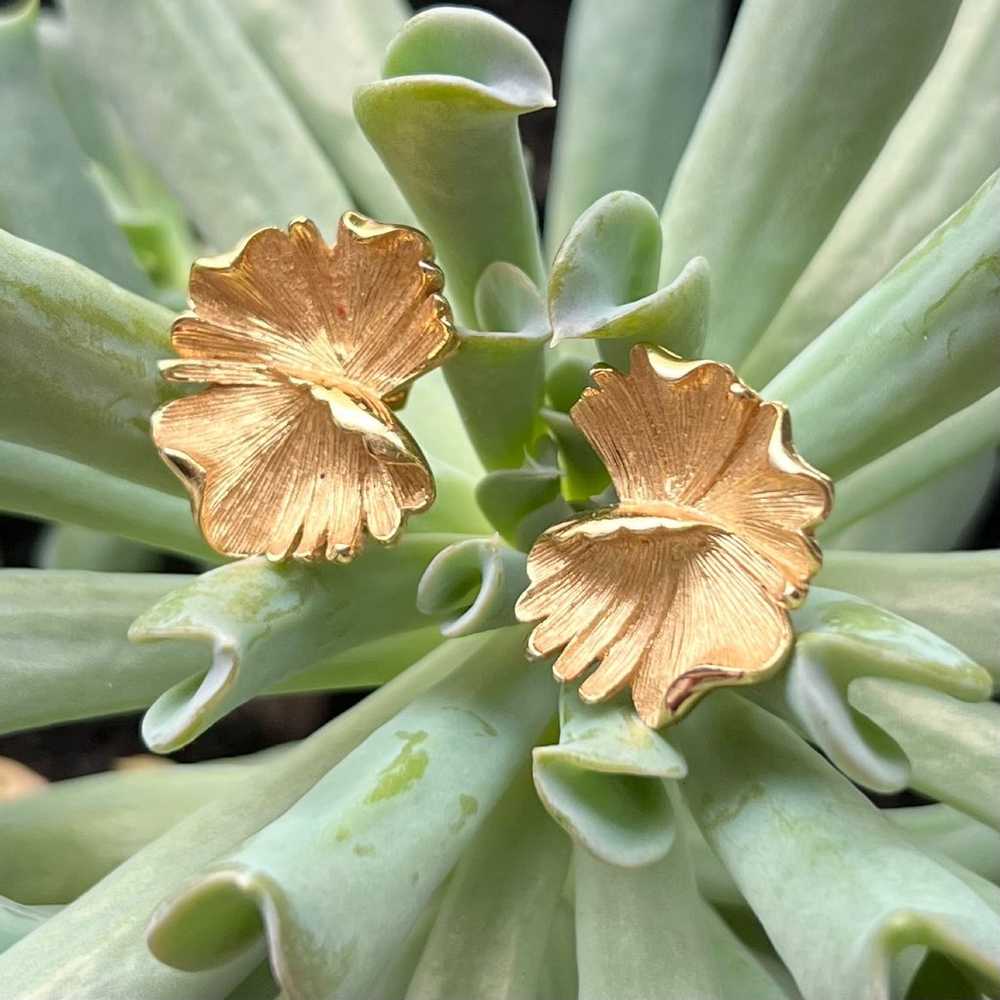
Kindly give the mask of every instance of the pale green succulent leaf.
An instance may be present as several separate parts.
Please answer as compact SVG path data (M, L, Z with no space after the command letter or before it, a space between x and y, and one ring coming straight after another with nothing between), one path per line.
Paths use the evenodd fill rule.
M855 679L869 677L897 679L926 686L973 702L989 698L993 684L988 672L955 647L919 625L858 598L834 591L813 587L804 606L791 614L797 637L789 665L771 682L749 690L747 696L790 720L851 779L878 792L900 792L911 780L911 761L887 733L853 711L847 695Z
M567 414L588 385L592 385L591 372L594 360L570 356L562 356L561 350L548 368L546 376L546 396L548 404L554 409Z
M543 401L545 372L544 349L550 333L541 294L525 273L513 265L499 260L488 266L476 286L475 304L479 330L459 329L459 349L444 365L445 378L472 443L486 470L520 467L526 453L543 429L538 414Z
M0 509L6 511L116 534L160 548L216 563L220 558L203 540L195 527L187 500L179 496L137 484L53 453L0 440Z
M790 407L797 446L807 459L838 480L990 393L1000 381L1000 342L996 319L1000 290L1000 230L995 223L1000 207L1000 171L993 174L964 206L929 235L886 276L766 386L765 395L784 401Z
M737 696L722 691L711 695L674 730L674 738L687 758L691 774L681 788L708 841L733 876L804 995L813 1000L840 1000L844 997L889 998L893 955L910 946L925 946L946 954L995 990L1000 984L1000 890L954 865L922 853L906 836L899 834L869 801L777 718Z
M135 853L202 806L224 794L231 783L256 765L254 757L192 765L167 765L99 774L56 782L33 794L0 804L0 892L33 904L66 904L75 900Z
M127 539L76 525L51 525L43 534L36 548L34 562L40 569L73 570L85 570L99 572L125 572L142 573L155 570L160 562L160 553L149 547Z
M630 868L651 864L665 858L675 839L674 816L664 782L683 778L687 770L683 759L663 737L640 721L628 701L622 699L591 706L580 700L575 685L563 684L560 694L560 726L559 743L535 748L533 755L533 776L538 795L553 818L583 847L607 864Z
M406 995L440 909L441 903L448 886L446 881L433 895L429 903L424 908L403 941L386 964L369 989L369 995L387 1000L406 1000ZM282 998L288 994L282 993Z
M148 293L151 287L135 260L122 233L117 228L88 170L87 162L45 76L37 34L38 6L36 0L23 0L15 10L0 14L0 88L5 96L0 108L3 170L0 176L0 227L17 236L65 254L135 292Z
M1000 129L1000 61L996 60L995 42L1000 26L1000 1L976 0L962 4L941 54L854 195L745 364L744 375L753 384L764 384L862 295L931 230L962 205L999 164L994 137Z
M7 569L0 571L0 661L8 684L4 699L0 700L0 733L134 709L198 666L204 655L186 648L168 657L154 647L131 647L124 638L131 620L155 602L192 579L178 574L121 574Z
M528 551L540 533L553 524L571 517L574 512L562 495L557 445L551 437L546 436L539 439L532 450L528 452L520 468L515 470L497 470L486 475L477 483L476 496L480 508L502 537L517 549Z
M995 685L1000 685L1000 588L990 585L1000 578L1000 550L970 552L934 553L878 553L837 551L827 553L818 580L825 587L847 591L921 625L960 649L992 674Z
M518 266L535 283L541 286L543 269L536 219L517 127L519 114L553 105L549 72L525 36L483 11L443 7L415 15L389 46L383 70L384 79L357 90L354 106L358 121L433 241L447 279L447 293L462 326L475 325L474 290L486 267L498 260Z
M99 82L148 162L155 164L210 246L225 251L262 226L283 226L298 216L313 217L328 238L334 237L338 218L351 204L348 193L274 78L251 47L225 5L187 0L152 0L123 6L110 0L69 0L66 6L72 34L94 79Z
M691 3L686 0L660 0L652 5L644 0L577 0L571 7L563 58L560 111L557 123L547 201L546 240L551 258L576 217L601 196L613 191L634 191L648 199L658 211L663 205L673 172L683 152L711 83L720 52L725 5L719 0Z
M128 635L133 642L201 643L209 648L210 663L163 693L150 707L143 720L143 739L156 752L169 752L184 746L237 706L306 669L365 642L417 629L425 624L413 598L418 581L435 554L458 539L453 535L413 534L392 550L371 546L349 565L332 564L274 563L262 557L240 560L202 575L163 598L133 622Z
M551 1000L562 997L578 997L575 924L572 906L565 896L560 900L551 920L543 966L535 1000Z
M441 635L450 638L477 633L516 624L513 605L528 585L525 554L507 546L497 534L489 538L472 538L457 542L439 551L430 562L420 579L416 592L416 607L422 614L437 617L446 616L440 627Z
M352 103L355 89L379 76L384 51L407 17L408 5L401 0L336 0L332 3L321 0L228 0L227 6L253 47L296 107L298 113L363 210L386 222L413 224L412 212L362 133L354 117Z
M34 930L50 916L56 908L48 906L39 906L25 905L8 898L0 897L0 954Z
M882 727L900 745L910 762L912 787L952 806L996 828L1000 828L1000 806L997 802L996 790L1000 785L1000 706L993 703L969 704L936 690L894 678L862 677L851 682L848 693L850 704Z
M124 862L81 899L61 912L0 957L0 980L13 995L44 997L48 1000L72 996L77 1000L107 1000L114 995L162 1000L221 1000L259 964L261 949L253 948L238 960L219 969L196 974L178 972L155 960L146 946L145 931L151 913L163 897L176 891L190 876L240 845L282 814L380 726L428 688L454 670L479 648L485 638L477 636L449 643L290 750L263 760L260 768L248 769L246 777L231 780L227 791Z
M441 503L440 482L442 478L465 479L470 490L482 474L482 466L463 424L442 372L437 370L417 380L408 393L407 401L400 414L408 430L418 440L439 481L439 495L434 507ZM472 532L489 529L487 524L468 495L456 500L450 516L460 516L463 529ZM435 515L435 507L429 512L414 520L411 524Z
M994 449L989 449L938 474L914 491L904 494L875 511L834 533L823 532L823 546L826 551L839 549L893 552L920 551L943 551L960 546L974 528L990 498L991 487L996 477L997 457ZM941 511L948 511L948 517L942 517Z
M607 469L587 439L577 427L568 414L545 407L541 412L542 417L559 446L559 457L562 474L562 493L567 500L582 502L600 494L609 486L610 480Z
M665 996L696 997L700 1000L729 1000L740 995L761 1000L786 1000L785 994L700 897L689 857L681 837L665 858L655 864L637 869L625 869L605 864L578 846L575 852L577 947L581 1000L603 1000L615 996L652 1000Z
M699 356L704 341L708 317L709 281L708 264L700 256L688 261L665 287L657 290L662 236L657 212L645 198L626 190L609 193L590 206L576 221L555 255L548 287L549 312L553 334L553 346L576 338L595 338L600 356L624 371L631 345L642 342L656 344L684 357Z
M902 830L924 851L942 855L964 868L993 883L1000 881L1000 833L983 823L943 803L929 805L896 808L885 811L886 817L896 826Z
M283 988L294 996L350 996L363 992L382 969L385 954L395 950L509 784L530 745L554 710L554 686L546 671L523 661L524 628L494 631L458 671L394 716L281 816L235 852L220 860L162 905L151 922L148 940L154 956L175 967L195 971L211 968L253 946L266 927L272 965ZM417 811L424 825L420 837L400 837L400 824Z
M406 1000L438 1000L443 997L474 997L478 1000L535 1000L551 927L569 863L570 841L545 813L537 799L527 772L517 776L464 855L449 883L442 906L406 994Z
M279 996L279 989L272 976L268 963L264 961L241 983L232 992L228 994L226 1000L282 1000Z
M194 237L179 205L169 193L156 172L139 156L117 116L85 68L64 16L44 16L39 21L39 37L45 71L79 143L90 162L90 173L101 193L114 220L124 232L139 263L158 287L178 291L186 286L190 264L196 253Z
M705 355L732 364L740 363L776 312L859 184L942 47L959 3L955 0L889 0L874 6L862 0L836 0L821 7L785 4L782 0L754 0L742 7L721 66L690 143L678 167L663 210L664 254L660 273L668 281L694 256L705 256L712 269L714 290Z
M159 376L155 361L165 353L171 315L164 309L117 286L70 259L0 232L0 404L5 440L49 452L144 486L180 494L181 486L159 459L149 435L149 414L168 397L166 385Z
M170 688L211 667L211 651L193 642L131 644L127 637L130 623L165 597L193 583L196 578L182 575L133 574L0 569L0 664L9 682L0 706L0 733L145 709ZM267 694L366 688L387 682L443 641L438 628L422 618L417 628L381 639L371 639L319 661L268 689Z
M912 493L934 478L993 450L1000 441L1000 388L997 388L854 472L838 483L836 504L820 532L821 539L849 528L865 517Z

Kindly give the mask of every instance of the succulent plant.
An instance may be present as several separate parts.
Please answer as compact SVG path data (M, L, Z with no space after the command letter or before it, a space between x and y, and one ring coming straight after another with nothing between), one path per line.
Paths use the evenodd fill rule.
M990 698L1000 679L1000 552L954 552L987 495L1000 431L1000 60L1000 0L745 1L717 73L723 0L574 0L542 244L518 117L553 104L551 77L527 38L487 13L447 6L408 17L398 0L65 0L57 13L22 2L0 16L0 415L0 508L53 522L39 569L0 570L1 729L8 732L144 708L144 742L162 755L188 744L236 707L263 693L375 689L304 741L246 758L120 771L36 788L22 771L0 773L0 788L23 791L0 807L0 993L11 1000L429 999L816 1000L1000 997L1000 708ZM349 208L428 232L442 268L462 347L413 390L402 415L435 472L438 500L389 548L371 544L350 564L220 558L201 538L180 487L159 460L148 429L152 411L179 393L157 373L195 254L225 251L254 230L308 216L328 238ZM514 615L532 543L557 521L612 500L605 467L568 414L599 358L624 371L636 343L731 365L761 396L788 404L799 452L837 482L833 512L818 533L826 562L793 622L795 644L782 669L761 684L711 694L661 730L643 724L626 696L593 705L524 654L529 630ZM185 555L202 573L156 573L152 550ZM909 788L929 803L889 809L887 796Z

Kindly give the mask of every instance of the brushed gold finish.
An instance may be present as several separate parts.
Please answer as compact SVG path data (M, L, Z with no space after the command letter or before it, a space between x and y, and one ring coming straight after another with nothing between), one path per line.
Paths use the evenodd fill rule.
M832 501L831 481L800 458L792 446L788 413L782 404L761 399L725 365L711 361L683 361L657 348L641 345L632 349L628 376L602 365L591 372L597 388L586 388L570 415L606 464L620 501L617 505L549 528L532 547L528 562L529 587L516 603L519 620L538 623L529 638L529 655L541 657L562 650L552 669L559 681L573 680L597 664L579 688L582 700L595 703L612 697L629 685L638 715L653 728L677 719L712 687L760 681L778 669L793 638L787 610L802 600L822 557L812 531L828 515Z
M441 363L458 342L428 238L414 229L381 224L349 211L341 219L335 244L327 246L314 222L296 219L286 230L268 228L251 235L233 255L196 261L190 275L190 310L174 322L170 338L178 359L160 362L165 379L210 384L204 391L169 402L152 416L152 433L162 456L188 489L200 529L210 546L224 555L349 562L360 549L365 531L382 543L396 539L408 513L425 511L435 500L434 480L423 454L392 411L403 404L411 381Z

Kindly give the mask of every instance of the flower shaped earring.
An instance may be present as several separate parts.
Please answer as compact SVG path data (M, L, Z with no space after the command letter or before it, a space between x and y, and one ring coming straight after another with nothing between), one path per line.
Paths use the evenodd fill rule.
M359 552L365 531L381 543L398 536L407 514L425 511L435 500L434 478L422 453L395 414L413 380L440 364L458 343L429 241L415 229L380 224L351 211L341 219L335 245L327 245L312 221L294 221L286 231L269 227L254 234L232 256L196 261L190 274L190 310L175 321L170 338L179 359L160 362L164 377L178 383L208 383L206 390L170 402L153 414L152 432L161 455L187 488L199 527L210 546L225 555L349 562Z
M530 634L529 653L543 657L562 650L553 668L558 680L573 680L597 664L578 691L585 702L604 701L630 685L638 715L655 728L682 715L708 688L762 680L778 667L793 638L787 610L803 600L809 580L820 566L820 552L811 532L828 514L832 500L831 481L800 458L791 445L789 419L783 405L762 400L725 365L710 361L683 361L663 351L642 345L632 349L628 376L603 366L591 372L597 387L585 389L570 415L606 464L618 494L618 505L554 525L539 538L528 556L529 585L515 607L521 621L541 621Z

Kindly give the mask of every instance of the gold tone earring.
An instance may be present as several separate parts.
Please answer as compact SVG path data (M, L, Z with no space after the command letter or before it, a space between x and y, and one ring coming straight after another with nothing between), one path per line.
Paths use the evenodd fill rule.
M559 681L574 680L593 667L578 691L585 702L606 701L629 685L639 717L654 728L678 718L712 687L761 681L779 667L793 639L787 610L801 602L822 558L812 531L830 513L832 483L794 452L786 407L760 398L726 365L710 361L683 361L659 349L641 345L631 350L629 375L600 365L591 372L596 388L586 388L570 414L605 463L618 494L617 505L555 525L539 537L528 557L529 586L515 608L520 621L538 622L529 639L529 655L547 656L561 650L553 669Z
M327 246L314 222L297 219L285 230L270 227L251 235L233 255L197 261L192 267L189 294L191 309L172 324L171 342L178 359L161 362L163 377L178 383L207 383L203 391L171 401L152 415L152 433L161 455L188 490L197 522L208 544L224 555L349 562L361 548L365 532L386 544L397 537L408 514L426 510L436 498L433 477L424 455L395 414L415 379L440 364L457 344L449 306L441 294L443 279L426 236L412 228L380 224L350 211L341 219L335 244Z

